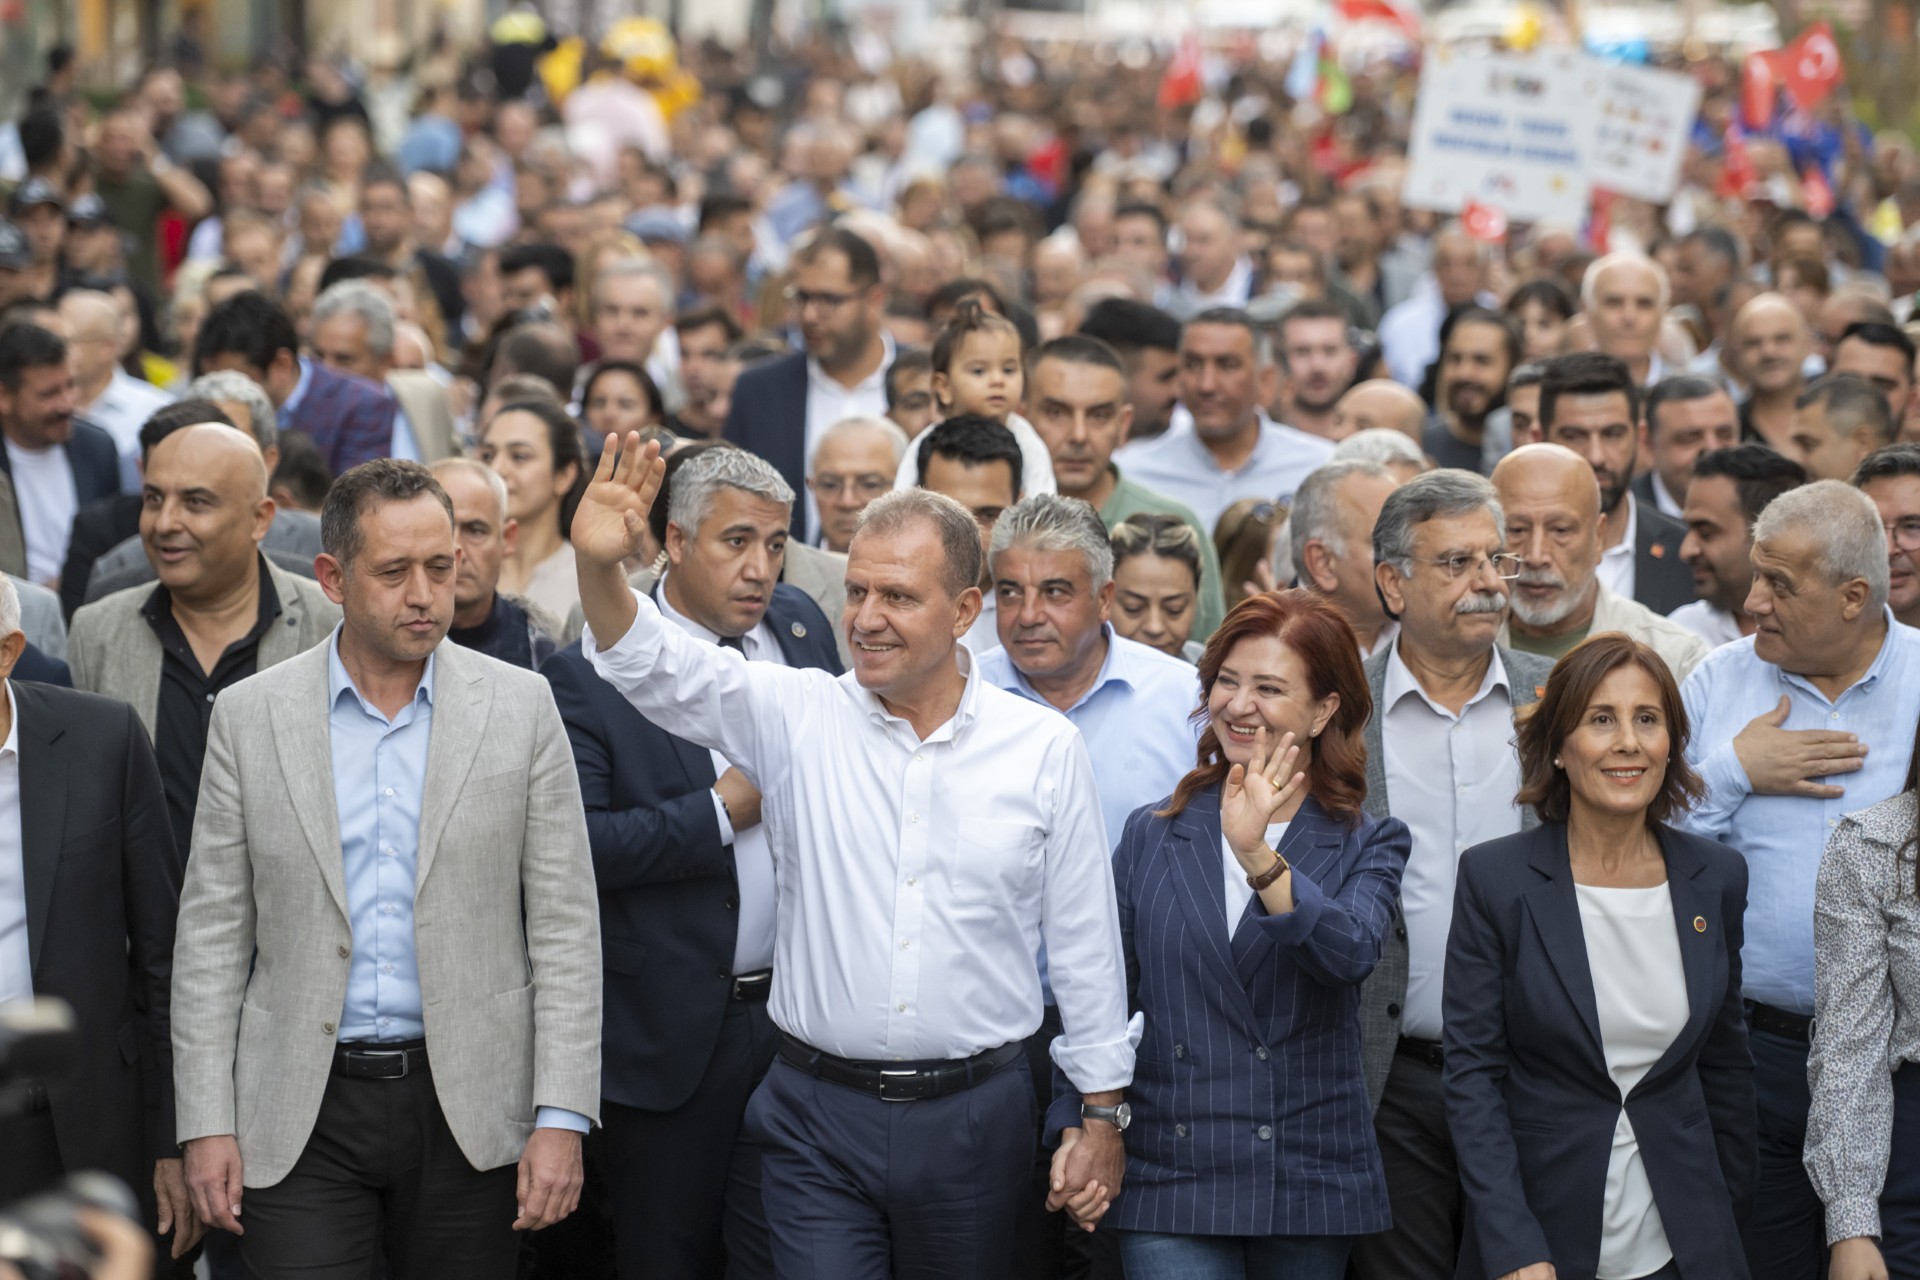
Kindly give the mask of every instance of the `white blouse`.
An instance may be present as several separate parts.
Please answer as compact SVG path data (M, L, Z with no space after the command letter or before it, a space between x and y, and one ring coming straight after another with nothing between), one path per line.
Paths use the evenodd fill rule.
M1684 1029L1689 1013L1684 971L1668 884L1646 888L1610 888L1576 885L1607 1068L1624 1100ZM1617 1120L1607 1177L1597 1280L1634 1280L1660 1270L1673 1256L1639 1152L1637 1140L1623 1105Z
M1224 835L1221 841L1223 864L1224 904L1229 944L1249 903L1254 895L1247 878L1248 874L1242 866ZM1279 850L1289 823L1281 822L1267 826L1265 837L1267 847Z

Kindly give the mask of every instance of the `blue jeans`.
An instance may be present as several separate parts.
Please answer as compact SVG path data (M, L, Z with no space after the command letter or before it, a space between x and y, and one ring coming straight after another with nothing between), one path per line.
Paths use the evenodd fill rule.
M1343 1280L1352 1238L1343 1236L1283 1236L1252 1237L1177 1235L1122 1230L1117 1237L1127 1280Z

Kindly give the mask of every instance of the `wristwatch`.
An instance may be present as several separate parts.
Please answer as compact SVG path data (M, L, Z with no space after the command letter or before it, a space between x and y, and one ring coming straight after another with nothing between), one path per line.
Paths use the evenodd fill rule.
M1091 1119L1103 1120L1113 1125L1117 1131L1123 1132L1129 1127L1131 1120L1131 1109L1129 1103L1123 1101L1114 1106L1096 1106L1083 1103L1080 1112L1082 1120Z

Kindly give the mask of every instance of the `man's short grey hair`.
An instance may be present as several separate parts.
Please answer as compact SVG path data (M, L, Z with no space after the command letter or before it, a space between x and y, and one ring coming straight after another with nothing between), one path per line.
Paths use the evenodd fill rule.
M1839 480L1819 480L1779 495L1764 508L1754 523L1753 538L1757 544L1789 531L1801 531L1811 537L1817 549L1818 567L1831 585L1838 586L1856 577L1868 583L1870 612L1877 615L1888 600L1889 572L1886 533L1877 507L1863 492Z
M392 301L386 294L365 280L356 279L338 282L323 291L313 303L309 324L314 327L339 315L346 314L359 318L364 323L367 348L382 361L391 357L395 339L396 314Z
M820 450L830 441L838 437L864 431L870 431L882 435L891 447L896 469L905 456L911 442L905 431L897 424L882 418L867 416L853 416L834 422L822 436L814 450L814 460L817 460Z
M191 381L182 393L182 398L241 404L247 410L251 431L263 453L277 446L277 413L265 390L251 378L235 369L201 374Z
M1341 524L1339 493L1341 482L1351 476L1358 475L1386 479L1392 478L1385 465L1371 460L1337 457L1308 474L1295 491L1289 513L1289 538L1291 562L1296 580L1304 585L1311 582L1304 560L1306 544L1317 539L1336 557L1346 554L1347 544Z
M775 467L757 455L734 447L705 449L676 470L669 488L668 521L693 537L712 509L715 498L722 488L736 489L790 509L796 495Z
M8 574L0 573L0 640L22 630L21 623L21 605L18 592Z
M1374 528L1372 538L1375 563L1393 565L1402 577L1412 577L1414 561L1414 539L1418 527L1431 520L1487 512L1503 537L1506 520L1494 486L1487 478L1462 469L1444 468L1416 477L1389 495Z
M1113 577L1113 555L1110 537L1097 512L1084 500L1053 494L1038 494L1022 499L999 516L991 541L990 563L997 564L1000 555L1011 547L1025 546L1038 551L1064 551L1082 553L1094 593L1100 591Z
M950 598L978 585L984 568L979 527L972 513L955 500L929 489L897 489L881 496L862 511L854 536L886 536L918 523L932 525L944 552L943 587Z
M659 290L663 308L670 312L674 310L676 291L672 275L663 267L652 259L635 256L627 256L612 260L600 268L593 281L594 295L597 302L606 283L617 278L637 277L652 280Z
M474 458L463 456L455 456L442 459L430 465L429 469L438 481L446 472L458 471L475 476L482 481L494 496L498 509L497 523L502 528L508 517L509 496L504 480L497 471Z
M1368 462L1380 466L1407 466L1422 472L1430 470L1431 464L1417 443L1405 434L1392 428L1375 427L1359 431L1339 442L1330 457L1333 462Z
M1591 312L1596 304L1598 282L1607 271L1620 266L1637 265L1648 269L1656 279L1658 308L1664 312L1670 300L1670 284L1666 270L1658 261L1643 253L1627 250L1607 254L1593 261L1587 268L1582 278L1580 296L1582 311Z

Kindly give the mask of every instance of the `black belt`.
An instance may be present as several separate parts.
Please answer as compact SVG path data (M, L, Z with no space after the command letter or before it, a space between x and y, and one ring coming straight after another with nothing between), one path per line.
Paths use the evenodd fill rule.
M1435 1070L1441 1070L1444 1066L1444 1051L1442 1043L1438 1041L1406 1036L1400 1036L1397 1041L1395 1051L1397 1055L1412 1059Z
M389 1045L340 1043L335 1046L332 1070L335 1075L364 1079L399 1079L428 1069L427 1049L422 1041Z
M1024 1043L1016 1041L965 1059L907 1062L854 1061L827 1054L783 1033L779 1050L781 1058L793 1067L824 1081L852 1088L891 1103L940 1098L983 1082L999 1070L1023 1057Z
M1750 1026L1754 1029L1804 1045L1810 1045L1815 1021L1812 1017L1783 1010L1756 1001L1746 1001L1745 1006Z
M734 1002L755 1003L765 1003L769 1000L772 973L771 968L733 977L731 981L730 1000Z

